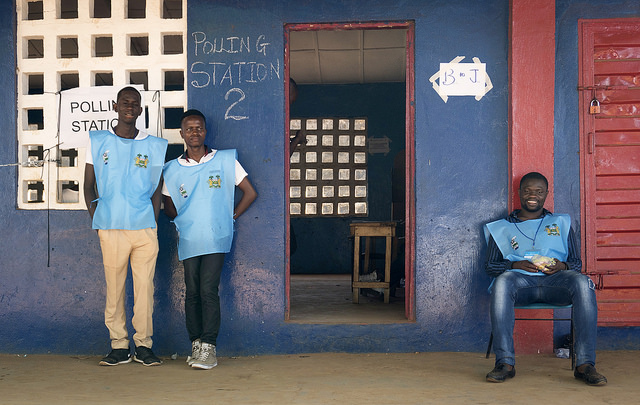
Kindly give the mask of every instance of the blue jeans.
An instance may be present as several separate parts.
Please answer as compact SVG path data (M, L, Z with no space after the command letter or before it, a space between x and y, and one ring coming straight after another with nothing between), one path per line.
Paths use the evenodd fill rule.
M490 307L493 337L493 349L496 356L496 364L505 363L514 366L515 362L513 335L515 313L514 306L536 303L544 303L556 305L566 305L573 304L576 362L577 367L584 364L595 365L595 357L597 325L597 307L594 282L587 276L575 271L564 270L551 275L539 276L531 276L508 270L496 278L492 286L491 303Z
M220 327L220 310L219 289L220 277L223 268L225 253L216 253L189 258L183 261L186 290L185 309L186 327L191 341L199 339L203 342L215 345Z

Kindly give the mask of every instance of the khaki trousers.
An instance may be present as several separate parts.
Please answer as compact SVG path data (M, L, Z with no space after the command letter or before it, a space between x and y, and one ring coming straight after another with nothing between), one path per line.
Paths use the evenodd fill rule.
M131 263L134 294L134 300L132 324L135 331L133 339L136 346L152 347L153 324L152 320L154 299L154 276L158 250L157 228L149 228L140 230L125 230L115 229L98 231L101 247L105 274L106 286L105 323L109 331L112 349L129 349L129 342L126 324L125 299L125 283L127 275L129 262Z

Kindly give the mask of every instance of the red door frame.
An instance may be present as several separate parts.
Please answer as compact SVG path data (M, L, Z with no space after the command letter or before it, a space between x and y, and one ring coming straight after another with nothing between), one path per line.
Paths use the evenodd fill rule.
M406 163L405 176L405 265L405 315L408 320L415 321L415 262L414 258L415 246L415 148L415 109L414 86L415 81L414 66L414 21L397 22L338 23L308 24L285 24L284 30L285 100L285 106L289 106L289 32L295 31L382 29L407 29L406 46L406 71L405 76L406 96L405 159ZM285 199L285 297L286 301L285 310L285 321L290 319L290 232L289 193L285 192ZM289 108L285 107L285 116L284 143L285 175L285 190L289 190Z

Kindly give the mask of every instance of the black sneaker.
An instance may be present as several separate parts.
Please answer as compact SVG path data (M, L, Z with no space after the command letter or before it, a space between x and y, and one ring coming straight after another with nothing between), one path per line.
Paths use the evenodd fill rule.
M119 364L123 364L131 362L130 349L112 349L110 353L99 362L99 365L108 366L115 366Z
M155 356L151 349L143 346L139 346L141 347L136 347L134 357L133 359L137 362L141 363L146 366L154 366L162 364L162 362L159 358Z
M574 371L574 378L582 380L588 385L595 386L599 386L606 385L607 381L606 377L601 374L597 372L595 367L589 364L583 368L582 372L580 372L578 366Z
M492 371L487 374L486 379L489 382L500 383L504 382L507 378L513 378L515 375L515 367L509 365L504 363L499 363L501 364L496 365Z

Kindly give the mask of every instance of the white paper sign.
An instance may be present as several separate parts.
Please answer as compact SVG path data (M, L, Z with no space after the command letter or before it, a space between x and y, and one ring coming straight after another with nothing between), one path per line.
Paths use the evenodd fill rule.
M480 94L484 94L485 88L486 63L440 63L440 69L439 84L442 92L448 96L475 96Z
M117 94L121 87L100 86L94 87L74 88L60 92L60 112L59 133L60 149L66 149L86 147L89 131L96 130L111 130L117 123L117 114L113 109L113 104L116 100ZM143 111L136 123L137 129L145 129L144 90L142 85L131 85L141 92Z
M481 62L479 58L473 56L474 63L459 63L466 57L462 56L458 56L448 63L441 63L439 71L435 72L429 79L434 89L446 104L449 96L474 96L477 101L483 98L493 87L490 77L486 72L486 64Z

